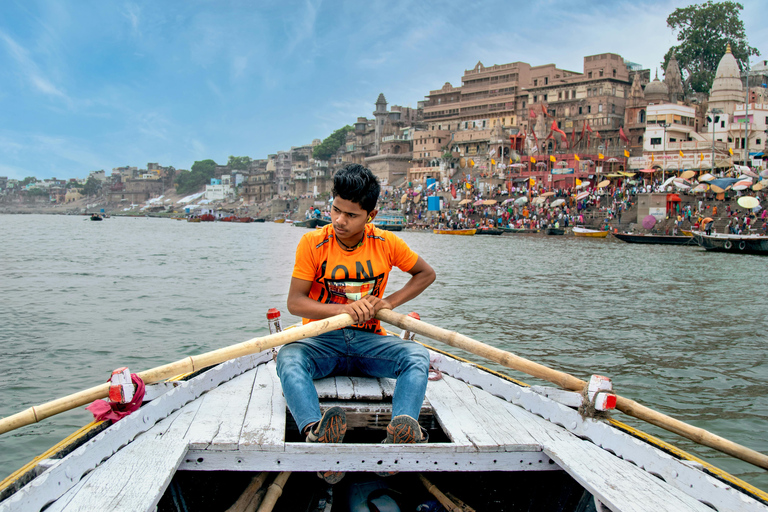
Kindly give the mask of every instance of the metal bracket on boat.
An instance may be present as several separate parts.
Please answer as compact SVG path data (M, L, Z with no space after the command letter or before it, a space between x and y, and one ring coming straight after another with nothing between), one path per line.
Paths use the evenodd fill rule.
M578 409L581 414L586 417L596 417L598 413L615 409L616 403L616 396L612 392L612 383L610 379L606 377L598 375L593 375L590 379L589 384L583 393L582 393L544 386L531 386L531 390L552 400L566 406Z

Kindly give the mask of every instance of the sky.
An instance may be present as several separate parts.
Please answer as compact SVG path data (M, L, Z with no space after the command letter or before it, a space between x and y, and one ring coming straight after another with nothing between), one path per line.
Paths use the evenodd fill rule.
M148 161L187 170L197 160L212 159L224 165L230 155L259 158L322 138L362 116L371 117L378 94L383 92L390 105L412 106L448 81L459 87L463 73L480 61L486 66L521 61L536 65L552 63L563 69L582 72L584 56L611 51L653 70L659 66L668 48L676 43L676 36L666 25L666 16L693 0L613 0L461 1L185 0L115 1L91 0L0 0L0 177L85 178L91 171L124 166L146 167ZM740 0L748 43L768 55L768 1Z

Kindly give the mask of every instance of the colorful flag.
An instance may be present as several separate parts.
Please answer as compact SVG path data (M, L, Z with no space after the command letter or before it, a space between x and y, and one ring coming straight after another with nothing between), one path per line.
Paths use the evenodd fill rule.
M529 181L530 186L535 186L536 182L535 178L530 178Z
M492 165L496 165L496 163L495 159L492 158L491 161Z
M576 178L575 182L577 186L582 184L582 181L580 179Z
M623 130L623 127L620 127L619 135L621 139L622 140L627 144L629 144L629 140Z
M655 158L653 154L651 156L651 162L654 162L655 160Z
M549 117L549 116L546 109L546 105L542 103L541 106L542 111L545 117Z
M456 199L457 195L455 184L451 184L451 191L450 191L453 198Z
M537 116L536 115L533 109L531 108L529 113L530 119L536 119Z
M625 158L629 158L630 156L630 154L625 148L624 153Z
M576 161L580 161L580 159L579 155L575 154L574 153L574 158Z
M733 149L731 148L728 149L730 155L733 156Z
M703 153L700 153L700 161L703 161L704 157Z
M531 163L536 163L536 159L535 158L531 156L530 159Z
M602 153L598 153L598 160L599 158L601 160L605 158L603 154Z
M469 163L470 168L474 167L475 164L473 160L471 159L470 158Z
M549 158L551 162L556 162L555 156L551 154Z
M684 152L683 154L682 150L679 150L679 155L682 159L684 156Z

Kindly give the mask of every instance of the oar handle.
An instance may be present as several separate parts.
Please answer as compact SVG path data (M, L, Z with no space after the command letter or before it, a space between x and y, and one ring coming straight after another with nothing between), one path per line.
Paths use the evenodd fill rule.
M257 338L195 356L191 356L168 364L138 373L145 383L158 382L180 374L192 372L205 368L239 357L251 354L334 330L350 326L355 322L348 313L335 316L266 336ZM105 383L25 410L7 417L0 419L0 435L23 426L38 422L49 417L87 404L95 400L108 396L109 384Z
M475 340L461 334L437 327L390 310L380 310L376 316L381 320L393 325L467 351L505 366L553 383L567 389L581 392L588 383L566 373L555 370ZM641 419L671 432L676 433L693 441L712 448L764 469L768 469L768 456L699 428L678 420L628 399L618 396L617 401L617 409L631 416Z

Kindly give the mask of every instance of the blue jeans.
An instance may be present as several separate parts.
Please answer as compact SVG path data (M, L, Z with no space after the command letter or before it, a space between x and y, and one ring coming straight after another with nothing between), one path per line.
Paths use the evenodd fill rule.
M393 399L393 409L392 416L407 415L417 420L424 398L428 379L429 363L429 353L422 345L393 336L384 336L352 329L340 329L288 344L279 351L277 359L277 370L288 406L301 432L308 425L321 419L320 405L313 380L335 375L362 376L397 379Z

